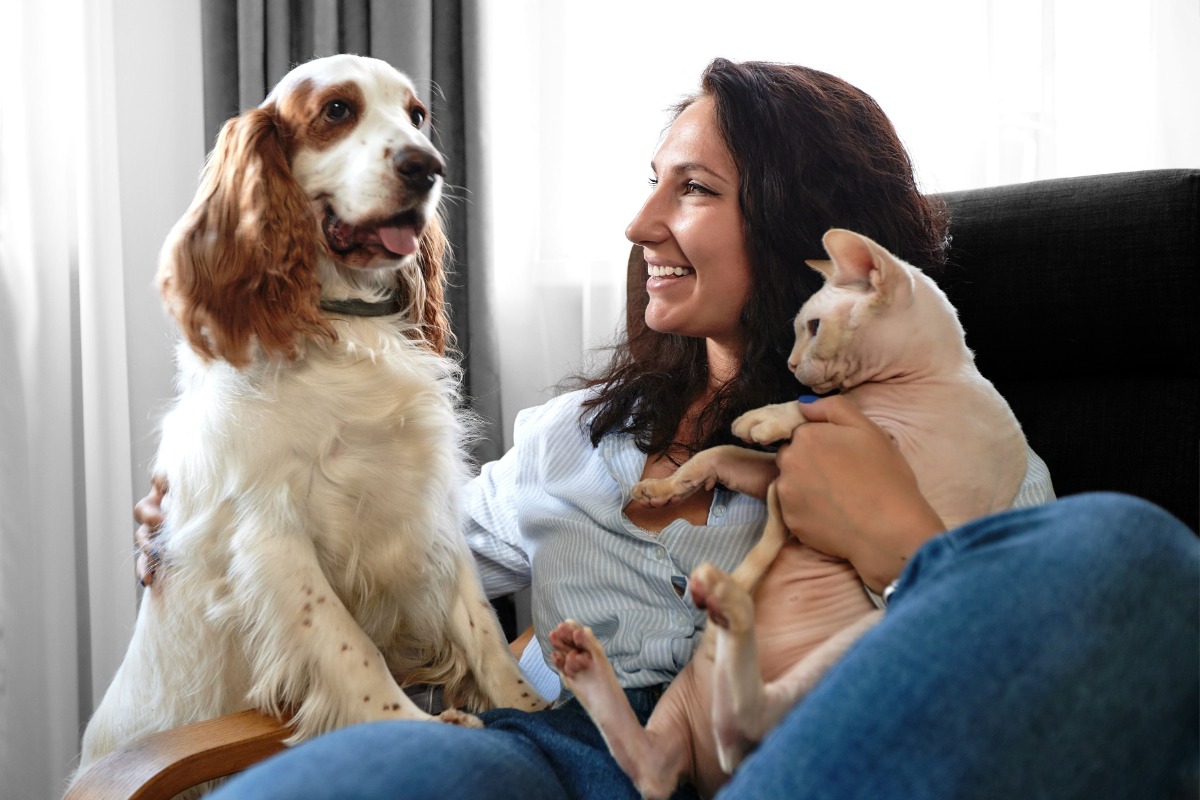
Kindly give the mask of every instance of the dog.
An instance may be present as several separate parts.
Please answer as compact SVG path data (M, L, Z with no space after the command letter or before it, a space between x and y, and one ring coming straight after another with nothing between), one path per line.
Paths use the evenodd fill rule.
M693 659L666 691L644 729L638 724L593 633L571 620L564 621L550 635L555 666L601 729L616 759L646 798L668 797L683 779L711 797L753 747L882 616L850 565L809 548L785 530L773 482L778 475L772 454L729 445L700 452L667 478L643 481L634 487L633 498L656 506L671 503L717 483L767 499L768 516L762 538L730 576L708 563L694 571L687 588L698 607L706 608L710 621ZM920 490L948 528L1011 506L1026 475L1028 446L1019 424L1005 400L976 368L955 309L933 280L865 236L834 228L822 240L831 260L806 262L825 276L825 285L806 302L795 319L796 343L787 363L800 382L821 394L840 391L892 437L915 473ZM801 403L789 401L750 411L733 422L733 433L744 441L767 445L788 438L805 420Z
M159 540L164 557L152 591L144 595L128 652L84 733L80 771L110 751L145 734L251 707L291 719L291 744L344 725L381 719L427 719L478 727L477 717L453 707L433 718L415 706L396 681L444 685L446 701L474 711L499 706L536 710L546 705L523 677L485 595L462 531L458 492L470 475L466 449L474 424L460 408L459 369L449 356L453 341L443 300L447 243L437 214L445 180L445 161L421 130L428 114L407 77L380 60L340 54L302 64L286 75L261 104L226 123L205 167L195 199L164 243L157 280L166 307L181 329L177 399L164 420L154 471L168 480L168 512Z

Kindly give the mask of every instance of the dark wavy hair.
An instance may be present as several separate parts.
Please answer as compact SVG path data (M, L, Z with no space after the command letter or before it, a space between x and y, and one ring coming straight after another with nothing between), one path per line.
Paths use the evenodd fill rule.
M822 278L803 262L827 257L820 239L829 228L841 227L865 234L908 262L924 267L941 266L946 255L948 218L943 205L919 191L910 159L886 114L870 96L837 77L806 67L762 62L734 62L718 57L703 72L700 92L676 106L671 121L700 97L713 97L720 133L738 168L740 202L751 270L752 295L740 314L745 340L740 373L720 389L696 421L694 441L679 442L674 439L690 403L708 387L705 341L651 330L639 313L648 303L644 284L631 290L628 337L617 344L605 371L580 381L599 390L584 406L594 411L589 430L594 445L608 432L632 433L643 453L693 452L732 440L731 421L745 410L795 397L802 389L785 367L794 340L792 321L801 305L822 285Z

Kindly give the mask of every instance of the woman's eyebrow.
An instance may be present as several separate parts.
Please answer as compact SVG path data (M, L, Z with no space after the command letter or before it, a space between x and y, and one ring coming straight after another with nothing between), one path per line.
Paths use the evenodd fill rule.
M732 183L728 178L720 173L715 171L704 163L698 162L685 162L677 164L672 164L668 167L670 172L677 173L702 172L717 178L727 183ZM652 161L650 166L654 174L658 176L659 172L656 164Z

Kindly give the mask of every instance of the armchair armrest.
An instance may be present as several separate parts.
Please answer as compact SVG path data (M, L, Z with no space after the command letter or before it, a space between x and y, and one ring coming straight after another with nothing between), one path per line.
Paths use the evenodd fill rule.
M68 791L64 800L168 800L180 792L208 781L234 774L284 749L284 741L292 732L285 722L251 709L150 735L108 755L91 766Z
M168 800L181 792L209 781L233 775L285 749L284 741L293 733L285 721L250 709L149 735L127 745L93 764L70 788L63 800ZM427 713L436 714L443 710L440 688L418 685L404 689ZM532 626L508 645L518 662L524 648L534 639Z

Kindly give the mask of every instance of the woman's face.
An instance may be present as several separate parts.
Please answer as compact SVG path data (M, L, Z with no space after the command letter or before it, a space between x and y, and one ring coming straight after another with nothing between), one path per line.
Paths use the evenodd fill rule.
M647 285L649 301L645 314L646 324L654 331L706 338L731 348L741 346L740 314L751 294L751 275L738 196L739 174L719 132L712 98L702 96L685 109L673 123L652 160L652 192L625 232L629 240L643 247L649 270Z

